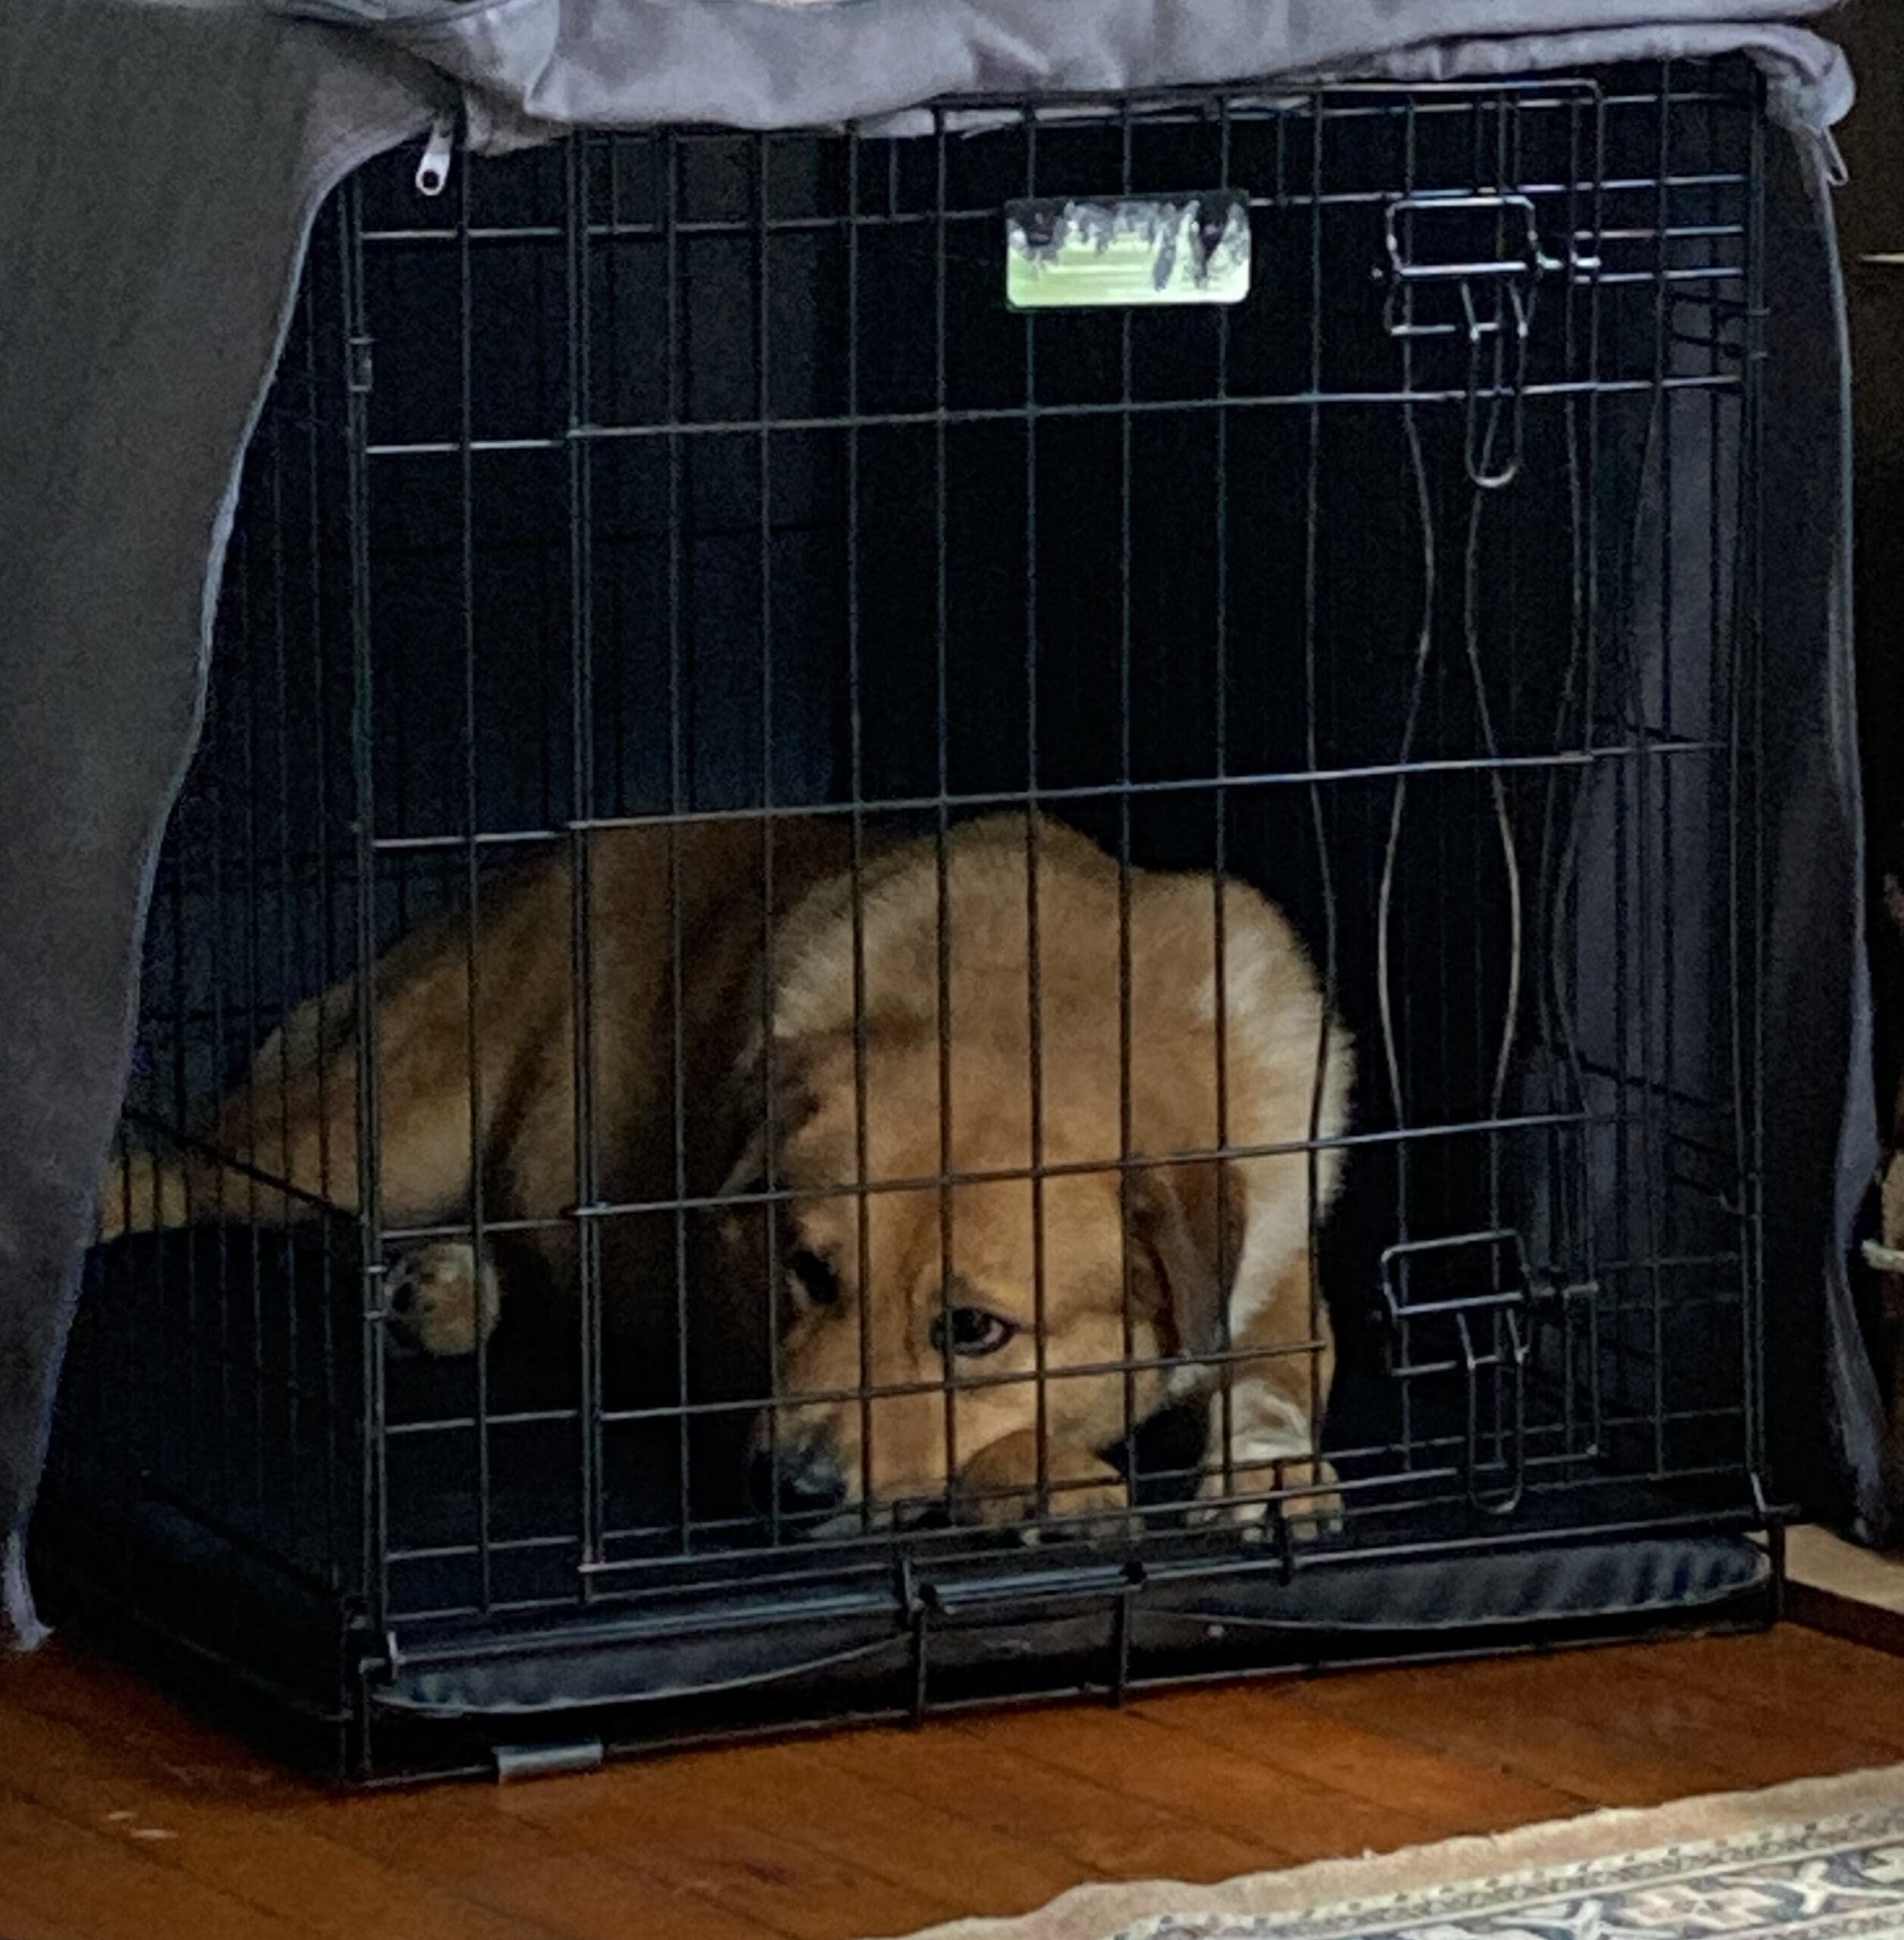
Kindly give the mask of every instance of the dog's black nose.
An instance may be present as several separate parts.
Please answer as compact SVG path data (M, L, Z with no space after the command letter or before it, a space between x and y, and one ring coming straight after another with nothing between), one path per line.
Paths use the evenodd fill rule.
M752 1456L749 1469L750 1488L756 1508L762 1515L770 1513L777 1500L780 1515L808 1516L839 1510L846 1499L846 1479L835 1456L823 1447L786 1446L774 1453L759 1452Z

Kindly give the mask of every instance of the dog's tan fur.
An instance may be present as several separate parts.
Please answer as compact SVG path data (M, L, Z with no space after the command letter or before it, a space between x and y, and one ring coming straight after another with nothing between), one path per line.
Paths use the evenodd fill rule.
M759 821L597 834L587 849L592 1090L602 1201L655 1202L675 1194L677 1103L690 1194L762 1187L773 1145L772 1210L727 1213L695 1278L690 1325L720 1340L764 1311L768 1252L824 1259L841 1296L824 1305L786 1277L776 1412L756 1429L762 1447L823 1449L874 1513L948 1495L970 1516L1116 1513L1127 1494L1102 1452L1171 1400L1228 1386L1208 1453L1211 1513L1262 1513L1231 1498L1280 1483L1329 1504L1314 1438L1333 1365L1327 1321L1311 1288L1310 1235L1334 1194L1351 1053L1285 920L1252 889L1202 876L1128 872L1072 831L1018 816L974 824L933 839L875 853L854 880L846 830L819 818L774 829L771 956L760 887L768 838ZM439 922L392 949L377 968L380 1218L389 1228L467 1218L477 1152L490 1219L555 1219L577 1200L571 863L558 855L489 887L478 907L472 1021L468 918ZM217 1109L203 1140L280 1185L198 1162L143 1156L104 1194L105 1235L226 1215L295 1221L321 1205L355 1209L358 1028L347 990L305 1005L255 1056L251 1079ZM415 1339L434 1352L467 1350L502 1298L492 1263L452 1244L409 1265ZM609 1314L639 1338L638 1285L673 1288L673 1257L630 1244L603 1275ZM948 1305L980 1309L1020 1330L995 1353L948 1360L932 1337ZM675 896L679 896L683 1101L675 1098ZM535 1240L558 1278L572 1273L571 1244L561 1231ZM1029 881L1036 880L1035 1008Z

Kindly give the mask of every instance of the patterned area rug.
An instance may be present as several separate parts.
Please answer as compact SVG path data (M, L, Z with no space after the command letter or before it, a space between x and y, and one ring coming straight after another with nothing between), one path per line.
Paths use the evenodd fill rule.
M1487 1839L1463 1838L1377 1858L1336 1861L1202 1888L1171 1882L1080 1888L1026 1920L958 1922L915 1940L1884 1940L1904 1935L1904 1766L1749 1793L1720 1795L1651 1810L1602 1812Z

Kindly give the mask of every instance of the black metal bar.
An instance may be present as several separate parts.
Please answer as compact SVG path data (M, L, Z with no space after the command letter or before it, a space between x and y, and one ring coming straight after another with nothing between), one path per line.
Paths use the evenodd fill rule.
M1500 1119L1348 1131L1333 1138L1231 1144L1222 1150L1132 1155L1130 1167L1165 1169L1216 1159L1247 1159L1302 1155L1314 1147L1345 1152L1408 1142L1418 1143L1556 1126L1613 1125L1618 1114L1583 1112L1515 1114ZM669 1213L748 1205L781 1204L851 1194L858 1189L849 1181L830 1181L799 1187L604 1203L574 1209L573 1217L586 1222L636 1213ZM966 1169L951 1175L949 1184L969 1185L1114 1173L1125 1168L1125 1162L1108 1157L1009 1167ZM936 1191L939 1175L930 1173L902 1178L871 1179L864 1189L866 1195ZM452 1236L458 1227L390 1228L387 1237L392 1243ZM492 1234L552 1230L557 1222L536 1219L496 1221L489 1222Z
M689 1391L692 1366L686 1216L686 1136L684 934L680 819L691 798L685 739L687 684L686 606L693 595L693 568L683 569L683 555L686 500L684 451L677 439L667 446L667 759L669 812L665 819L669 944L668 982L670 1103L675 1209L673 1219L677 1392L684 1402ZM667 377L670 420L679 418L688 392L686 364L689 330L678 224L683 202L680 142L664 134ZM677 1432L678 1542L684 1554L693 1548L693 1463L689 1418L683 1408Z
M376 706L367 458L371 343L363 283L361 183L355 179L346 186L340 232L340 287L348 379L345 407L352 696L351 734L352 804L355 824L354 1004L358 1044L355 1132L361 1270L359 1335L362 1363L359 1583L377 1629L389 1621L387 1437L383 1309L383 1251L380 1238L380 1025L374 970L377 952L375 756Z
M936 890L935 965L937 1026L939 1318L944 1339L951 1340L953 1277L956 1265L952 1185L954 1144L952 1080L955 1022L952 1008L953 945L949 856L951 825L950 518L950 480L946 425L942 421L933 427L935 753L934 862ZM933 130L935 226L933 274L933 386L936 399L948 395L948 252L944 219L949 173L944 118L935 114ZM958 1371L953 1356L942 1356L944 1452L949 1502L957 1488L961 1467L956 1408Z
M482 1605L489 1608L494 1593L489 1544L492 1507L489 1413L489 1356L482 1307L486 1248L484 1135L487 1106L483 1082L481 852L475 839L483 822L477 682L478 629L476 610L475 470L471 443L474 431L474 325L471 253L467 237L472 175L467 167L457 172L459 399L461 451L459 472L460 614L463 669L462 696L463 819L467 839L464 861L465 1009L464 1040L469 1119L470 1225L475 1348L473 1366L478 1577ZM583 524L586 505L577 505L576 524ZM570 326L576 324L571 297Z
M793 415L775 419L777 432L851 432L928 427L940 422L955 427L1120 418L1127 409L1121 403L1046 400L1031 405L862 412L856 415ZM1467 381L1413 392L1388 390L1233 394L1221 407L1230 411L1306 411L1318 407L1363 408L1383 405L1467 405L1477 394L1473 383ZM758 427L748 418L670 418L651 423L592 426L578 435L592 443L699 440L749 435ZM1737 390L1742 381L1735 372L1715 377L1697 374L1672 376L1662 384L1652 377L1605 380L1597 390L1602 397ZM416 458L453 455L459 448L453 440L382 441L367 448L371 457ZM1215 399L1133 399L1127 408L1133 418L1200 414L1219 408ZM538 436L491 437L475 440L471 449L480 453L558 450L567 440ZM1527 402L1587 395L1584 382L1564 381L1527 384L1519 393ZM1669 271L1662 277L1608 273L1600 280L1609 288L1623 283L1675 285L1691 279ZM1740 281L1739 272L1699 272L1699 278ZM1484 386L1477 395L1486 402L1491 392Z
M869 1150L868 1000L864 878L866 861L864 681L861 623L861 175L864 156L857 131L847 136L846 507L846 638L849 724L851 931L853 1004L854 1180L857 1263L855 1280L859 1371L859 1507L862 1529L870 1529L874 1502L872 1303L876 1268L871 1250Z
M1027 314L1024 323L1024 520L1026 536L1024 595L1026 936L1029 1153L1032 1178L1032 1212L1036 1485L1033 1513L1040 1519L1049 1513L1049 1457L1047 1288L1043 1182L1044 1118L1043 1003L1040 977L1039 630L1040 624L1038 517L1040 487L1037 442L1038 371L1036 319ZM1023 117L1024 194L1035 199L1038 184L1038 124L1034 114ZM1127 1090L1127 1059L1122 1081Z
M1118 1021L1121 1311L1122 1354L1128 1363L1134 1353L1133 1269L1130 1200L1133 1178L1128 1165L1133 1147L1132 937L1133 809L1133 318L1127 308L1119 316L1118 365ZM1131 1463L1128 1477L1135 1497L1136 1375L1127 1373L1121 1403L1122 1439ZM1120 189L1127 199L1133 188L1133 124L1127 111L1120 126ZM1226 1283L1219 1345L1229 1346ZM1230 1384L1227 1371L1222 1385L1227 1425ZM1038 1325L1045 1325L1041 1295ZM1040 1447L1046 1434L1041 1413ZM1040 1394L1045 1390L1040 1365Z
M1671 1077L1671 987L1676 969L1671 952L1670 802L1655 810L1655 765L1643 756L1632 778L1637 795L1637 1009L1639 1041L1635 1077L1660 1071ZM1671 63L1662 62L1655 108L1658 192L1653 361L1659 462L1658 505L1659 725L1670 724L1676 520L1674 402L1665 389L1672 358L1671 271L1665 241L1671 205L1668 182L1674 118L1669 110ZM1639 1181L1649 1251L1667 1244L1657 1174L1663 1141L1652 1086L1643 1084L1639 1090L1639 1122L1643 1160ZM1664 1379L1665 1292L1662 1277L1656 1271L1647 1277L1654 1429L1652 1461L1655 1473L1666 1466ZM1637 663L1632 668L1634 718L1649 725L1647 669ZM1655 831L1662 821L1666 831L1662 840Z
M764 1131L764 1185L770 1193L777 1186L780 1139L778 1060L774 1023L777 959L775 912L775 753L772 381L772 267L774 243L770 205L771 142L762 135L754 152L757 221L757 407L760 418L757 485L759 498L761 704L761 803L762 806L761 968L760 986L761 1062L761 1113ZM779 1219L770 1208L764 1216L768 1303L764 1319L768 1363L766 1421L769 1474L779 1474L781 1429L779 1306L783 1270ZM778 1487L769 1491L766 1513L771 1540L777 1545L783 1538Z
M1230 1144L1230 1008L1228 929L1230 858L1230 415L1219 408L1215 420L1212 519L1215 542L1212 666L1214 746L1211 991L1215 1150L1221 1151ZM1220 1214L1217 1222L1217 1277L1223 1296L1218 1347L1230 1349L1234 1301L1230 1291L1239 1263L1233 1254L1230 1220ZM1231 1451L1234 1439L1233 1381L1226 1370L1218 1397L1218 1422L1224 1453L1223 1485L1225 1494L1234 1489ZM1217 318L1215 390L1220 402L1230 396L1233 315L1226 306ZM1232 191L1233 143L1230 103L1227 98L1219 105L1218 177L1226 193ZM1135 1477L1134 1378L1127 1379L1124 1405L1127 1460ZM1127 1676L1127 1612L1121 1612L1118 1679ZM1227 1205L1230 1184L1219 1173L1218 1206Z
M1756 1475L1765 1475L1768 1463L1764 1202L1766 831L1768 818L1765 796L1765 572L1764 361L1768 321L1765 293L1766 122L1763 110L1763 83L1751 119L1746 249L1749 296L1742 355L1747 375L1739 444L1738 506L1739 559L1735 579L1730 717L1734 754L1728 821L1731 874L1734 1086L1737 1102L1744 1300L1740 1316L1745 1360L1746 1458ZM1776 1579L1782 1604L1786 1550L1782 1529L1774 1532ZM1746 993L1742 1006L1735 999L1741 979Z
M1644 734L1625 736L1617 746L1593 746L1560 753L1516 756L1452 758L1365 764L1318 771L1307 767L1283 771L1233 773L1226 781L1230 793L1287 787L1302 788L1378 780L1579 770L1611 762L1709 757L1727 752L1724 740L1676 740ZM590 818L583 826L596 831L620 828L680 827L740 820L836 818L850 820L853 804L817 803L734 809L717 809ZM1116 783L1043 787L1039 799L1048 806L1116 802L1127 793L1133 799L1208 793L1213 784L1210 776L1133 781L1127 790ZM380 837L374 846L379 854L396 855L461 850L464 839L458 834ZM956 793L945 804L952 813L987 809L1024 808L1023 792L993 790ZM936 796L870 798L858 805L861 815L896 815L936 810ZM558 839L563 831L537 827L485 833L478 841L486 849L528 846Z
M1327 1063L1333 1053L1333 1017L1337 1003L1339 936L1337 891L1322 787L1312 780L1308 790L1309 816L1323 913L1322 1011L1318 1031L1316 1075L1311 1090L1305 1175L1305 1241L1311 1266L1307 1331L1319 1338L1324 1310L1316 1271L1322 1234L1321 1131ZM1315 774L1322 768L1318 643L1318 503L1322 443L1322 419L1319 408L1311 408L1306 427L1302 612L1305 765ZM1323 370L1321 211L1318 202L1309 228L1308 330L1309 389L1320 392ZM1308 1383L1312 1440L1320 1447L1325 1404L1319 1356L1311 1356ZM1319 104L1312 96L1309 185L1312 199L1319 193L1321 179L1321 114ZM1412 192L1415 178L1415 115L1411 103L1405 123L1404 184ZM1403 1385L1400 1435L1405 1450L1412 1444L1412 1400ZM1412 340L1402 339L1404 392L1414 389ZM1405 1123L1398 1084L1394 1101L1397 1127ZM1405 1166L1406 1144L1397 1147L1397 1166ZM1405 1172L1397 1194L1405 1200Z
M584 227L588 198L587 136L577 132L568 136L562 158L568 236L564 256L565 418L569 433L564 480L570 524L567 566L570 701L569 832L565 856L569 879L569 956L574 1170L577 1205L595 1203L601 1191L599 1112L596 1072L594 850L589 821L596 806L593 475L592 450L579 434L592 418L589 247ZM599 1556L605 1521L603 1465L603 1294L600 1222L581 1219L574 1231L580 1319L577 1362L583 1396L577 1474L581 1557L585 1563ZM586 1575L577 1579L585 1602L591 1587ZM672 319L673 251L670 249L670 291Z

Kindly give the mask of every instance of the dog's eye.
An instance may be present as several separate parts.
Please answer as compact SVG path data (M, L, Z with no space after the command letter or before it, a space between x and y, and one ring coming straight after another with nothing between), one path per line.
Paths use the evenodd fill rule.
M835 1269L823 1256L808 1248L796 1248L788 1257L786 1269L807 1300L816 1306L830 1306L838 1301L840 1285Z
M939 1353L975 1358L993 1353L1005 1347L1021 1331L1015 1323L983 1310L969 1306L952 1307L933 1321L931 1336L933 1346Z

